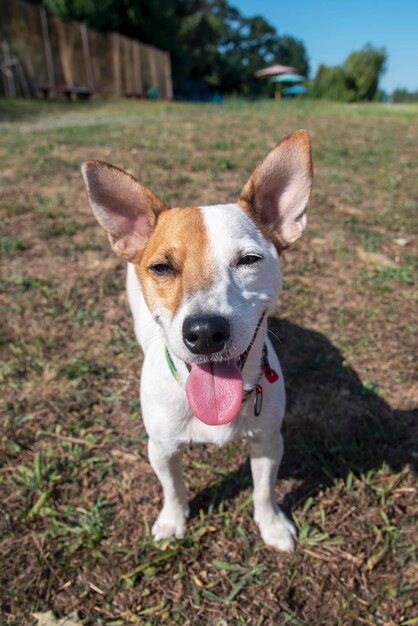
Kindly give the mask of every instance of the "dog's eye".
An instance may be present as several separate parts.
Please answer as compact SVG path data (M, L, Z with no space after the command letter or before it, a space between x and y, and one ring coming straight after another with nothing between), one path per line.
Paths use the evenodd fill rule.
M261 256L253 255L254 254L250 254L243 256L239 261L237 265L239 266L242 265L252 265L256 263L262 259L262 257Z
M165 276L174 274L175 272L174 268L170 265L166 263L160 263L149 266L148 269L149 271L158 276Z

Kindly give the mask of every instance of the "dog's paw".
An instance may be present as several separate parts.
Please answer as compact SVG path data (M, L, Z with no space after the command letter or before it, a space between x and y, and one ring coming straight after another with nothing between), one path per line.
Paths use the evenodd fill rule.
M184 538L186 522L188 516L189 510L187 506L174 512L169 513L163 509L152 528L152 535L156 541L172 537L179 539Z
M267 520L259 520L258 523L260 530L261 536L265 544L281 551L292 552L295 546L296 530L294 526L280 510Z

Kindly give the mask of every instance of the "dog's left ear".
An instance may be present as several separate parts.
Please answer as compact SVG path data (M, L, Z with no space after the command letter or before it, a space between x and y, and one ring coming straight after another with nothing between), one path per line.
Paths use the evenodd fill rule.
M307 223L306 212L306 206L310 195L312 184L312 167L310 137L307 130L298 130L281 141L255 170L247 182L238 200L238 204L269 232L277 243L279 249L285 249L300 237Z

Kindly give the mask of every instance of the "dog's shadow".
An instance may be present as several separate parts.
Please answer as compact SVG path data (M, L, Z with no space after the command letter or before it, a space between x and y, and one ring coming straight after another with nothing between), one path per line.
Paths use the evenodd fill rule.
M282 505L287 512L309 495L313 495L339 478L345 478L350 470L357 474L381 467L385 462L395 471L399 471L408 463L416 469L418 459L414 448L413 433L418 414L417 410L402 411L391 408L379 395L371 383L361 381L357 373L345 364L340 351L321 333L272 317L269 321L269 335L280 358L286 382L287 408L284 426L285 453L279 472L279 479L292 478L295 486L286 496ZM191 515L196 515L200 508L206 510L226 499L231 499L252 484L248 459L237 470L196 494L191 503Z

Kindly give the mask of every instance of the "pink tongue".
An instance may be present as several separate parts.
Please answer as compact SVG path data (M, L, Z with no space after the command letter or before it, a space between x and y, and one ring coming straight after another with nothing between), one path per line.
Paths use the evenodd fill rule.
M231 421L239 414L243 395L243 380L235 361L215 363L192 364L190 373L186 382L186 392L189 404L194 415L203 422L209 425L222 425Z

